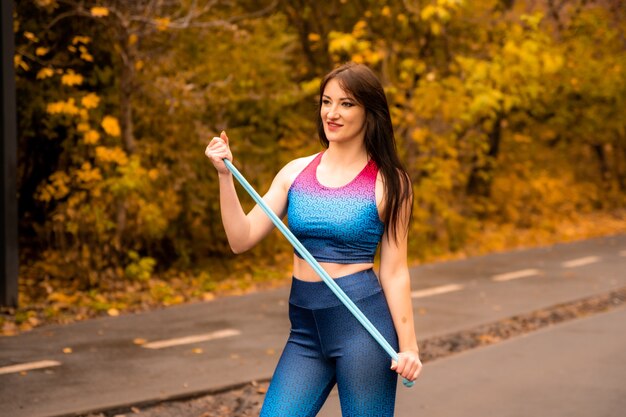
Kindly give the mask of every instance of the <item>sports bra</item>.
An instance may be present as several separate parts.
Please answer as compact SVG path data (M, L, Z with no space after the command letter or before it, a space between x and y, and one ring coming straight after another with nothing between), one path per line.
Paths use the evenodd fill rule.
M321 151L296 178L289 189L287 213L289 226L292 232L317 261L342 264L361 263L373 263L376 251L384 231L384 223L380 220L376 203L375 190L378 168L375 162L371 159L359 174L346 185L339 187L326 187L317 180L317 168L323 155ZM301 254L296 249L295 254L302 259Z

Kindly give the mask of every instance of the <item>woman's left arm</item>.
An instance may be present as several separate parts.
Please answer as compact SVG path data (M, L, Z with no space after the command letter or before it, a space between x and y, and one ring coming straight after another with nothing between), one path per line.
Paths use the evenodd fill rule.
M392 360L392 368L403 377L412 381L418 377L422 369L422 364L419 358L419 351L415 332L410 283L410 279L407 262L407 230L410 213L409 201L401 212L401 217L399 223L403 227L398 227L396 236L388 236L386 232L382 239L381 248L380 273L379 274L381 283L390 311L398 337L399 347L399 359L397 364Z

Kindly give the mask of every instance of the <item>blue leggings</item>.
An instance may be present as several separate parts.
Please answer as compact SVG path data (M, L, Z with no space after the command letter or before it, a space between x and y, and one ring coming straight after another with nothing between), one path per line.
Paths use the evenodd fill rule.
M312 417L317 415L333 386L337 383L343 417L390 417L394 414L397 374L390 369L390 357L323 282L308 282L293 278L289 303L289 315L291 323L291 332L272 379L259 417ZM371 269L335 279L337 283L368 318L396 351L398 347L397 338L387 303L375 273Z

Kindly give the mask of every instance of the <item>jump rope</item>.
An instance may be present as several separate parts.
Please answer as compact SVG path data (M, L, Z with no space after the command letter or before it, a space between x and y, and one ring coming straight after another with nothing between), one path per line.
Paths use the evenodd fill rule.
M226 166L236 179L254 200L292 245L301 255L327 285L330 289L387 353L393 360L398 361L399 357L397 352L393 348L369 320L354 303L328 274L315 259L271 209L267 205L260 196L231 162L227 159L222 159ZM403 378L403 384L407 387L412 387L415 382Z

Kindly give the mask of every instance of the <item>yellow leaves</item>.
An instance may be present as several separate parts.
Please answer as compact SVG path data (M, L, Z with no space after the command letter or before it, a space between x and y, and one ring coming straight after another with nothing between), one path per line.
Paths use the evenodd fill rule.
M320 41L321 38L319 34L315 33L309 33L308 36L308 40L311 42L316 42Z
M100 134L97 131L90 129L86 131L83 137L85 143L89 145L92 145L98 143L100 138Z
M118 121L115 117L109 116L105 116L102 121L101 124L102 127L107 134L111 136L116 137L120 136L121 130Z
M83 76L74 72L71 68L69 71L60 78L63 85L72 86L78 85L82 84L83 80Z
M163 31L167 30L171 22L170 18L157 18L153 20L156 27L158 31Z
M416 143L419 145L423 145L425 144L428 137L428 132L426 129L416 128L411 132L411 139Z
M356 40L352 34L333 31L328 34L329 43L328 44L328 52L334 54L338 54L343 52L347 52L351 50L353 45L356 44Z
M39 41L39 39L31 32L25 31L23 34L24 37L28 40L34 43L40 42Z
M420 13L420 18L429 24L430 31L433 35L438 36L442 34L444 30L445 24L449 22L452 18L452 12L456 9L459 4L459 1L453 0L437 0L436 4L431 4L424 7Z
M143 69L144 65L144 61L140 60L137 60L134 65L136 70L139 71L141 71Z
M47 113L52 114L58 114L75 115L79 114L79 108L77 107L73 98L71 98L66 101L61 101L49 103L46 108Z
M49 48L43 47L37 47L35 51L35 54L38 56L43 56L47 54L49 52Z
M391 16L391 10L389 6L384 6L381 10L381 15L385 17L387 17Z
M353 35L348 33L344 33L335 31L331 31L328 36L329 40L329 44L328 49L330 53L339 54L343 52L348 52L352 50L357 41Z
M367 26L367 22L363 20L360 20L355 24L353 28L352 35L356 38L360 38L366 35Z
M153 181L159 178L159 172L157 169L153 168L148 171L148 178Z
M21 68L25 71L29 71L30 67L24 60L22 56L18 54L14 55L14 69Z
M351 60L358 63L365 63L374 65L380 61L383 57L383 52L374 49L372 44L369 40L363 39L367 34L367 23L361 20L354 25L352 33L345 33L333 31L329 32L329 44L328 49L330 53L335 55L337 60L342 60L344 55L350 55Z
M69 354L73 353L73 349L70 347L66 347L62 349L62 352L65 354Z
M401 73L401 77L407 80L414 74L419 74L423 73L426 69L426 65L424 61L412 58L408 58L401 61L400 65Z
M41 186L37 194L37 199L41 201L48 202L64 198L70 191L69 185L71 180L67 173L63 171L57 171L49 176L48 182Z
M96 159L101 162L107 163L112 162L122 166L128 164L128 157L126 153L120 147L116 146L111 148L103 146L99 146L95 148L96 155Z
M109 15L109 9L105 7L92 7L90 11L91 15L94 17L105 17Z
M131 34L128 38L128 45L131 46L135 45L138 41L138 36L135 34Z
M120 315L120 311L116 308L112 307L107 310L107 313L109 316L116 317Z
M520 20L524 22L532 29L536 30L543 19L544 16L542 12L537 12L533 14L532 15L524 14L520 16Z
M446 10L439 6L433 5L428 5L424 7L420 13L420 18L425 21L431 20L435 17L439 16L441 12Z
M80 57L80 58L88 62L93 62L93 57L88 51L86 47L81 45L80 47L79 45Z
M56 8L58 5L56 1L57 0L35 0L36 5L42 8Z
M440 23L434 21L430 23L430 29L432 33L436 36L440 35L442 32L442 27Z
M85 44L89 44L91 42L91 38L87 36L74 36L71 42L73 46L79 43Z
M103 178L100 169L97 167L92 167L91 163L87 162L84 162L79 170L75 171L74 175L79 182L84 186L86 185L89 186L102 180Z
M518 133L514 133L512 138L513 140L514 141L518 143L530 143L532 142L532 138L527 135L522 134Z
M544 71L548 74L552 74L556 73L563 67L564 63L564 59L562 55L558 55L551 53L545 52L541 54L541 59L543 66Z
M167 227L167 223L163 211L158 205L150 202L142 202L139 205L138 220L140 223L143 233L153 237L160 237Z
M86 95L81 99L81 103L84 108L91 109L95 108L99 105L100 99L95 93L90 93Z
M300 83L300 87L304 94L307 95L313 95L317 93L319 89L320 82L321 78L320 80L319 76L308 81L304 81Z
M54 75L54 70L51 68L47 67L39 70L36 76L36 79L43 79L48 78Z

